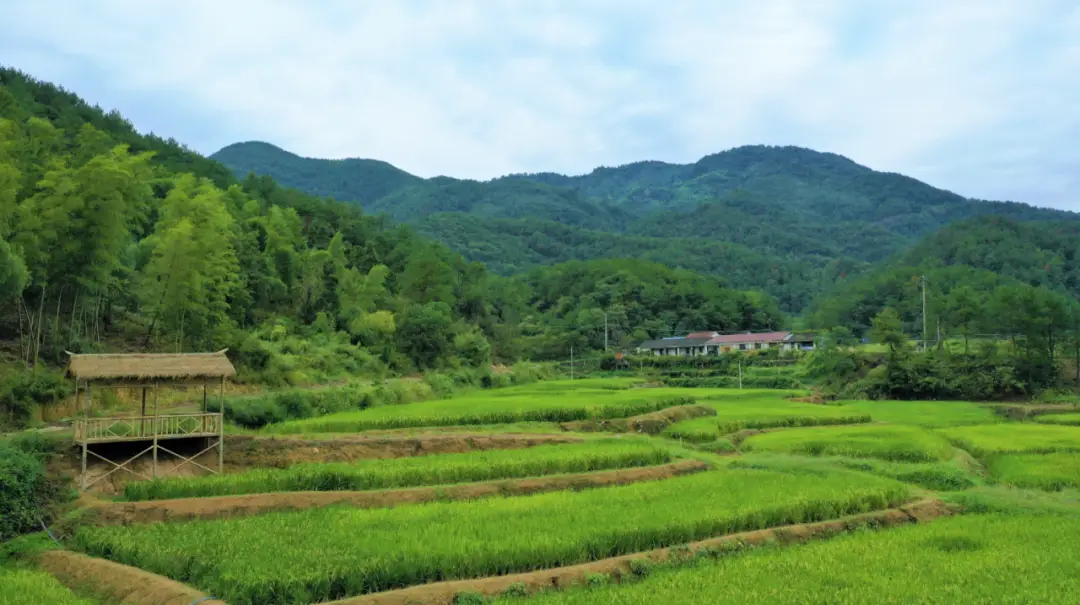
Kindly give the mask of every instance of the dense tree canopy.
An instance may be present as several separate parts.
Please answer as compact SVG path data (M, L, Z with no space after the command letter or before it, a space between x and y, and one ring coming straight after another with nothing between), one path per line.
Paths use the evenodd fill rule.
M282 188L269 176L236 177L218 163L201 157L173 142L139 134L116 113L107 114L64 91L11 70L0 70L0 321L0 340L14 342L27 365L64 362L63 352L134 350L187 351L229 347L238 364L266 377L296 377L330 370L359 371L378 365L400 372L565 355L570 343L584 350L602 348L602 314L607 311L619 344L687 328L738 329L775 325L783 321L774 301L764 294L735 291L716 279L646 263L611 261L557 265L520 278L490 275L484 266L385 218L364 214L360 206ZM578 211L578 221L619 220L614 210L604 219L598 208ZM553 186L529 181L541 207ZM451 197L476 185L449 181L444 192ZM575 203L581 196L561 189L557 194ZM499 194L479 204L501 203ZM415 180L398 174L403 187Z
M600 168L586 175L518 174L483 182L446 178L420 179L374 159L334 161L301 158L264 143L246 143L229 146L215 155L239 173L270 174L290 186L361 204L370 212L385 212L396 221L409 223L470 259L485 262L492 271L508 275L568 260L640 257L719 276L734 287L761 289L773 295L787 312L800 312L821 292L911 245L920 237L954 221L984 214L1027 220L1076 221L1077 214L1019 204L971 200L900 175L875 172L841 156L793 147L746 146L711 155L689 165L648 162Z

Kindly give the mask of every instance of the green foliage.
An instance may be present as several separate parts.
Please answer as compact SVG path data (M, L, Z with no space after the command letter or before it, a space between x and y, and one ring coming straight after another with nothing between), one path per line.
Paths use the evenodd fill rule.
M797 547L755 549L739 556L697 560L694 564L656 569L639 583L544 592L529 600L537 605L584 605L617 603L621 605L735 605L764 602L777 605L838 602L865 605L884 602L965 605L1033 602L1064 605L1080 600L1080 588L1074 580L1075 566L1068 556L1080 534L1080 518L1025 515L971 515L881 531L863 531ZM778 582L776 578L794 578L798 581Z
M0 377L0 426L6 425L18 428L26 425L35 406L43 404L53 403L70 395L72 391L71 383L63 379L60 374L43 369L14 372Z
M1068 426L1003 423L999 424L945 428L938 431L959 447L978 457L1007 453L1033 453L1080 452L1080 428Z
M848 456L858 458L875 458L894 461L927 462L946 460L952 457L952 448L947 441L940 436L917 427L886 425L867 425L863 426L850 426L799 428L762 434L749 437L740 446L745 451L796 454L814 456Z
M414 223L419 231L502 274L520 273L538 265L607 258L640 258L724 277L733 287L765 290L788 311L801 311L818 291L854 277L868 262L882 260L950 221L991 213L1023 220L1076 220L1073 214L1016 204L969 200L898 175L875 172L839 156L792 147L746 146L705 157L691 165L644 162L600 169L577 177L549 174L512 175L484 183L447 178L418 179L382 162L367 160L330 161L302 158L264 143L244 143L225 148L214 155L241 175L251 172L271 175L290 187L359 203L400 221Z
M610 439L567 445L545 445L522 449L483 451L382 460L363 460L347 463L315 464L298 464L285 469L262 469L227 475L186 479L170 479L129 483L125 486L124 499L131 501L290 491L353 491L449 484L570 473L580 473L610 469L655 465L669 462L672 458L668 451L645 441Z
M1054 424L1080 426L1080 413L1068 413L1066 414L1051 414L1039 416L1035 418L1035 422L1046 424Z
M0 568L0 605L94 605L94 601L77 596L50 574L45 572L25 569L10 569Z
M821 477L759 470L731 470L602 489L379 509L327 508L228 520L118 527L80 527L74 539L80 549L196 585L236 605L314 602L434 581L501 574L585 562L598 557L625 554L742 530L838 517L847 514L885 508L908 498L908 490L897 482L840 470ZM557 518L560 531L551 531Z
M1049 454L1022 454L994 456L987 461L987 468L996 480L1022 488L1030 488L1054 491L1069 488L1080 488L1080 453L1053 453Z
M62 479L51 478L46 475L46 462L55 449L55 445L41 437L20 434L8 441L0 441L0 542L13 538L19 534L39 529L42 522L49 522L52 517L54 504L66 498L69 494Z

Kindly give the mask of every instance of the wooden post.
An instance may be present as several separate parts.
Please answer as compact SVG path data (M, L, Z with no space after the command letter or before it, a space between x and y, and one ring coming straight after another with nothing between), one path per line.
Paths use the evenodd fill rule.
M223 442L224 412L225 405L224 398L225 377L224 376L220 378L219 415L219 466L218 473L223 474L224 440Z
M204 379L203 392L202 412L207 414L207 380Z
M142 401L141 411L141 415L145 418L146 414L146 389L145 385L142 389L142 395L141 399Z
M84 415L82 437L82 479L81 477L82 490L85 491L88 485L87 466L88 441L89 419L89 413L91 394L91 387L88 380L85 386L85 400Z
M153 457L152 478L156 479L158 475L158 434L159 430L158 403L158 385L156 381L153 386L154 392L154 416L152 420L153 440Z

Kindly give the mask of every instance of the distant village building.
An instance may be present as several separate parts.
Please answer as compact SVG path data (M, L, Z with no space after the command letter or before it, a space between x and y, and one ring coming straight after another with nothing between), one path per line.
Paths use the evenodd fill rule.
M795 333L783 331L782 332L722 334L715 332L695 332L683 337L670 337L643 342L638 348L638 352L658 356L692 356L715 355L738 351L753 351L779 347L784 351L811 350L815 347L813 333Z

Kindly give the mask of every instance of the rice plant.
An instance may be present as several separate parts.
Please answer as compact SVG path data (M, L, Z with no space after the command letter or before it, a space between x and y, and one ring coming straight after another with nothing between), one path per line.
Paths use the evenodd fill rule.
M1010 453L1031 453L1080 452L1080 427L1046 424L1010 423L948 428L938 430L956 445L979 457L985 457L993 454Z
M912 604L937 605L1029 604L1071 605L1080 601L1080 563L1074 553L1080 540L1080 517L973 515L879 531L862 531L824 541L784 548L767 547L717 559L697 558L680 566L652 567L647 577L637 582L594 586L537 594L527 602L532 605L711 605L842 603L846 605ZM521 601L499 599L497 605L510 605Z
M1037 423L1050 424L1080 426L1080 413L1068 413L1064 414L1047 414L1038 416L1034 419Z
M987 461L987 467L993 477L998 481L1019 487L1054 491L1069 488L1080 488L1080 453L1072 452L1045 454L1017 454L994 456Z
M8 569L0 568L0 605L95 605L94 601L77 596L50 574L43 572L20 569Z
M234 474L187 478L179 478L127 483L123 496L129 501L295 491L370 490L447 484L592 471L662 464L671 461L671 453L652 442L633 438L613 438L574 444L544 445L524 449L483 451L390 459L369 459L343 463L316 463L298 464L285 469L259 469Z
M952 448L947 440L932 432L917 427L889 425L867 425L801 428L766 433L750 437L741 444L742 451L782 453L815 456L845 456L861 458L878 458L884 460L916 462L929 462L949 459L953 454Z
M81 527L73 540L83 551L162 574L212 593L235 605L304 604L440 580L488 576L577 563L744 530L826 519L891 506L908 499L908 489L897 482L843 470L821 475L740 469L710 472L662 481L577 492L559 492L523 497L440 503L385 509L323 508L237 519L106 527Z

